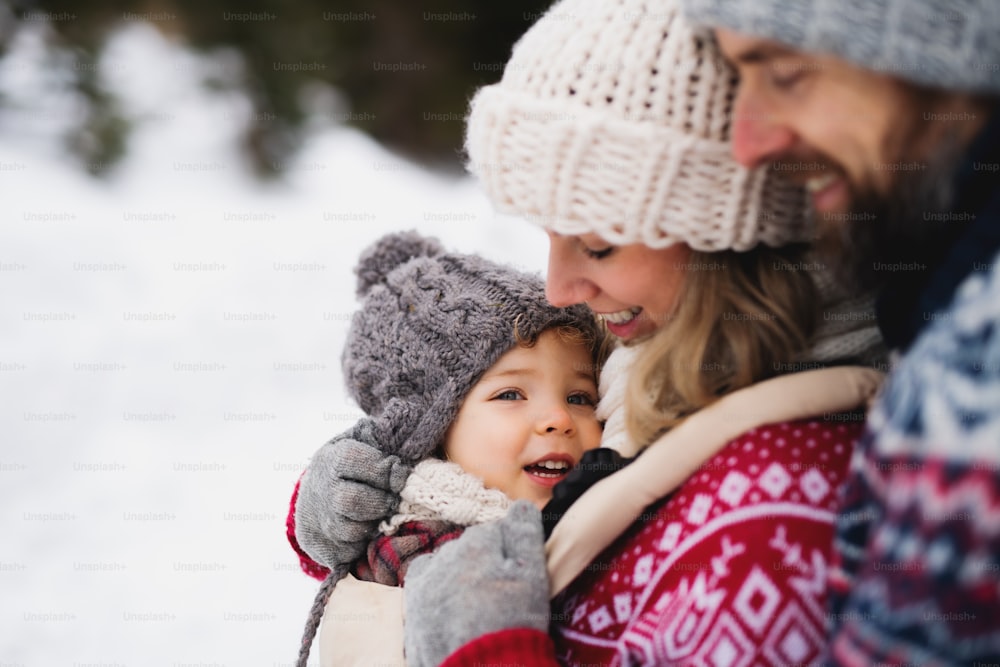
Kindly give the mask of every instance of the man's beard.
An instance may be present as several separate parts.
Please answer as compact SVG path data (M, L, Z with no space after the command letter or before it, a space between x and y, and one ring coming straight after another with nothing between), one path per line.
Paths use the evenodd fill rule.
M921 169L898 170L887 194L877 192L870 186L863 189L852 184L851 213L817 220L819 236L816 249L830 264L839 282L849 288L860 291L878 290L897 280L919 280L940 261L964 225L960 221L967 216L953 215L953 179L961 154L961 142L947 133L929 150L920 151L925 157L915 157L916 148L900 152L901 158L891 163L897 165L924 165Z

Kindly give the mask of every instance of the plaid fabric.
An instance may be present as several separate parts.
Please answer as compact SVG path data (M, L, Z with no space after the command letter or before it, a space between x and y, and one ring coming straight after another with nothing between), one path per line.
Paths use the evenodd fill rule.
M360 580L370 581L390 586L402 586L409 563L417 556L432 553L445 543L459 536L464 531L463 527L445 521L414 521L402 525L394 535L381 535L370 543L366 560L356 563L352 574Z
M436 551L439 546L459 536L464 528L442 520L404 523L395 534L390 536L381 535L369 545L367 560L356 563L353 572L356 578L392 586L401 586L411 558ZM293 491L286 523L286 537L299 559L301 569L308 575L322 582L329 573L329 569L312 559L300 546L295 536L295 507L300 485L298 481Z

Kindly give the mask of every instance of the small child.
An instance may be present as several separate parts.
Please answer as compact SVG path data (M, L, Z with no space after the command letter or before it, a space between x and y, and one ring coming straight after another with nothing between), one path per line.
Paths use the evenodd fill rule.
M323 608L337 609L324 626L320 652L322 664L356 664L402 660L402 616L400 591L409 562L459 535L465 527L504 517L513 500L527 499L541 508L552 498L552 489L576 465L585 451L599 447L602 431L594 411L598 399L596 374L605 338L587 307L556 308L546 303L542 280L472 255L445 254L438 243L411 232L386 236L364 253L356 270L362 307L353 317L342 360L348 390L369 417L319 450L301 479L288 537L331 571L317 595L297 664L304 666ZM379 526L380 535L368 543L366 556L347 564L323 552L323 533L331 520L326 482L330 470L367 466L353 456L357 442L398 457L399 464L385 474L404 476L397 513Z

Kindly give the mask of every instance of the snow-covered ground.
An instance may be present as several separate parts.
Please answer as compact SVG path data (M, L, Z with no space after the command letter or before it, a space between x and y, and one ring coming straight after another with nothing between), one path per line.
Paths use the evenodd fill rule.
M204 93L191 75L201 64L148 29L137 25L119 36L108 56L107 77L126 94L131 111L145 118L126 159L109 182L94 182L44 140L58 124L58 112L31 111L32 85L45 89L29 43L0 76L5 89L20 89L25 106L0 117L0 425L0 667L292 665L316 583L301 573L283 534L287 503L296 479L313 450L360 416L343 391L339 358L349 316L355 307L352 268L361 249L388 230L414 228L441 238L448 246L539 270L544 268L545 236L527 223L496 216L472 181L437 178L387 153L358 132L332 127L317 130L280 185L264 185L249 176L236 148L236 131L250 114L240 97Z

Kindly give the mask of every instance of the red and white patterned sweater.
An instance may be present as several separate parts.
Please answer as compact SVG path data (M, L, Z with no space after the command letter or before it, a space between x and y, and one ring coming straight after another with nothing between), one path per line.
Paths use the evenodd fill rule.
M485 635L461 648L444 663L449 667L460 665L711 665L808 665L818 663L825 645L826 589L838 495L862 422L844 413L844 421L803 420L759 427L730 442L674 493L648 508L641 518L599 556L553 603L552 642L540 632L518 629Z

